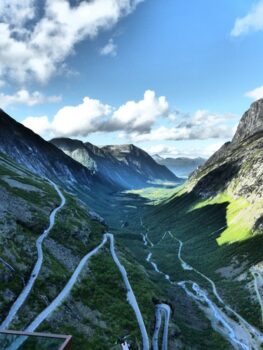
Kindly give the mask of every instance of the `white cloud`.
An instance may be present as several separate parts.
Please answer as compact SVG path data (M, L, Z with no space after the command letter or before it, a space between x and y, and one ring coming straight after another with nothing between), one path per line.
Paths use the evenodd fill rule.
M36 91L32 93L24 89L22 89L11 95L0 93L0 104L1 108L4 108L10 105L22 104L25 105L32 106L45 103L55 103L61 101L62 97L60 96L46 96L41 93L37 91Z
M136 132L138 133L150 131L152 127L158 118L169 115L169 106L165 96L157 97L154 91L147 90L144 94L143 100L137 101L129 101L116 110L112 106L105 104L98 100L85 97L82 103L76 106L66 106L59 110L49 124L47 129L46 124L41 133L41 127L38 132L43 135L47 130L51 131L54 136L80 136L84 137L94 132L111 132L115 131ZM26 121L28 128L33 120L30 119Z
M39 117L28 117L23 121L23 125L29 128L35 132L36 133L42 135L49 132L50 130L50 126L49 121L47 116L41 116Z
M235 22L234 26L231 32L231 35L236 37L245 34L256 31L263 30L263 0L259 0L257 4L253 6L249 13L245 16L241 18L237 18Z
M181 151L175 146L170 146L162 144L156 144L149 147L144 148L148 154L149 153L151 155L158 155L162 157L168 157L170 156L175 158L181 155Z
M48 132L53 136L80 137L86 137L92 133L101 132L119 132L118 137L134 142L153 141L199 140L212 139L231 139L235 130L233 126L234 116L229 114L222 115L210 113L204 110L199 110L192 116L175 112L177 118L171 117L172 113L170 109L169 104L165 96L158 97L154 91L147 90L141 100L137 101L130 100L119 107L117 109L96 99L85 97L80 105L72 106L66 106L60 109L53 118L48 123L44 123L42 118L38 132L43 135ZM31 118L26 120L26 125L35 129L36 122ZM159 126L162 121L166 125Z
M0 17L6 22L17 27L18 28L22 26L28 21L33 19L35 15L35 0L1 0L0 7Z
M38 5L37 1L31 0L20 1L18 0L3 0L0 5L0 77L6 76L12 78L17 81L24 82L29 78L34 78L41 82L45 82L56 72L58 67L73 51L76 44L81 41L87 38L93 38L103 29L109 29L118 22L120 18L131 13L142 0L106 0L80 1L76 6L71 6L69 0L45 0L44 5L42 18L36 19L35 13Z
M5 86L5 81L0 79L0 88L4 86Z
M118 108L114 113L112 117L107 126L107 130L112 131L124 130L127 132L136 132L140 133L149 132L157 119L161 117L168 117L170 114L169 105L167 101L165 96L157 97L155 92L150 90L145 91L143 99L137 102L135 101L129 101L123 105Z
M212 138L225 138L229 139L233 136L235 128L231 126L226 123L228 120L233 118L233 116L228 114L224 115L220 115L212 114L207 111L203 110L199 110L190 118L186 118L180 123L175 126L161 126L151 130L147 133L143 133L133 132L129 135L123 134L120 136L124 137L128 137L135 142L168 140L172 141L181 140L202 140Z
M75 106L68 106L61 109L58 112L51 123L51 128L54 134L58 136L86 136L93 132L99 131L104 121L104 118L108 116L112 111L112 107L106 104L101 103L99 100L88 98L90 97L85 97L82 104Z
M65 106L59 110L50 122L46 116L36 117L27 117L22 123L26 126L42 136L48 135L49 136L62 136L66 137L77 136L86 136L93 132L99 131L105 119L112 111L112 107L102 103L98 100L85 97L82 103L76 106Z
M106 45L102 48L100 50L100 52L99 50L100 55L105 56L111 56L113 57L117 55L117 46L114 42L113 39L110 39Z
M171 157L171 158L184 157L194 158L199 157L208 158L218 150L224 143L224 141L220 141L222 142L213 143L207 146L208 145L201 147L185 147L183 148L171 145L159 144L144 148L149 154L154 155L158 155L164 158Z
M245 96L250 98L255 101L260 99L263 98L263 86L259 86L261 87L258 87L250 91L248 91L245 95Z

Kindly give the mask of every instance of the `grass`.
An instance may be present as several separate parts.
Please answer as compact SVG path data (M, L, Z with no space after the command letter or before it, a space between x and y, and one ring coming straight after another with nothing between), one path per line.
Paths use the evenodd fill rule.
M160 188L152 187L143 189L126 191L127 194L133 194L140 197L144 198L149 201L149 204L153 205L157 205L168 199L179 192L181 190L182 186L178 186L177 188Z
M185 296L181 294L181 300L174 301L174 291L169 291L169 285L162 276L153 271L152 266L145 261L150 248L144 247L141 233L148 229L148 235L155 245L167 230L171 231L176 237L184 242L182 253L183 258L190 264L214 280L221 296L244 317L250 322L258 327L260 323L260 314L259 309L251 298L246 286L250 282L249 276L243 281L238 281L234 278L227 278L219 274L218 270L223 267L232 266L234 271L241 267L237 275L241 273L262 260L263 242L263 235L256 235L252 229L255 222L262 210L262 202L250 203L242 198L235 198L227 193L223 193L212 199L204 199L200 198L192 192L188 193L185 187L179 187L175 190L151 189L128 192L116 206L116 212L119 212L111 223L119 241L126 246L137 261L144 266L154 284L160 288L160 298L165 294L177 310L181 310ZM209 292L210 297L216 302L213 296L210 284L200 276L192 271L186 271L182 269L177 257L179 244L167 236L163 241L151 249L153 261L157 263L160 270L170 275L173 281L188 280L194 280ZM190 319L186 320L181 316L174 316L177 324L185 336L184 343L191 346L187 337L195 339L195 344L204 344L201 339L203 334L207 331L213 341L212 345L205 345L210 349L227 348L225 340L211 329L209 325L207 330L202 329L201 334L195 331ZM137 210L127 210L123 203L136 202ZM125 228L116 227L121 220L126 222ZM195 307L191 306L191 317L198 312ZM140 226L140 218L144 219L145 228ZM199 313L197 323L203 323L202 318ZM244 262L244 266L240 263Z
M101 349L102 343L104 348L111 349L118 349L117 344L119 337L129 335L129 340L133 345L132 349L137 349L136 344L141 347L141 335L134 312L127 300L126 293L126 289L119 271L114 262L109 251L109 243L96 256L92 257L79 278L70 295L53 315L50 320L44 322L40 329L42 331L59 331L65 333L73 334L73 346L79 349ZM142 311L147 328L152 331L154 320L154 305L153 300L156 295L154 286L144 277L143 271L136 267L126 258L121 257L127 270L130 281L133 287L139 304ZM77 322L72 320L68 319L68 310L79 307L76 305L81 305L83 312L78 313ZM84 337L80 329L85 330L90 333L90 337ZM54 319L58 319L54 325ZM118 255L123 256L119 251Z
M228 194L222 193L213 198L205 200L201 200L193 206L192 210L204 207L208 205L224 203L228 203L226 210L226 228L222 231L220 235L216 240L219 245L230 244L235 242L239 242L253 237L252 229L255 223L257 216L261 214L263 201L258 201L255 203L249 203L246 199L242 198L235 198Z
M181 340L187 350L195 346L200 349L229 349L229 344L214 331L202 312L189 299L179 287L169 285L162 275L156 273L150 264L145 260L150 250L153 254L152 258L163 272L169 274L173 281L194 280L207 290L211 298L216 301L211 292L211 285L195 272L183 270L177 256L179 245L177 241L168 236L158 244L164 233L169 230L179 239L184 242L182 257L190 264L214 280L222 297L245 318L257 327L260 323L260 308L251 298L246 286L252 279L248 274L243 281L221 275L218 270L223 267L231 267L234 271L240 269L237 275L247 271L249 267L262 260L263 238L252 230L254 222L261 213L262 202L250 203L241 198L234 198L228 194L223 193L212 199L202 199L193 193L188 193L184 185L173 189L164 189L152 188L145 190L130 191L108 197L108 206L102 209L103 215L110 226L110 231L115 234L118 256L126 269L144 318L149 335L152 335L154 326L154 305L157 301L168 302L173 309L170 330L170 340L174 341ZM118 349L116 342L119 336L128 334L135 350L141 346L141 338L135 316L126 299L126 290L119 272L109 253L107 245L85 268L71 294L53 315L41 326L39 330L74 334L74 346L79 349L101 349L101 344L108 349ZM25 277L29 276L33 261L29 253L34 251L34 242L48 218L47 208L50 209L60 201L53 188L45 181L41 182L35 177L29 178L27 174L17 176L11 162L6 169L5 174L20 181L40 188L44 193L41 198L33 199L30 194L12 188L2 181L0 184L15 197L20 198L31 204L31 209L34 219L34 226L24 222L16 222L16 231L11 234L12 239L6 242L5 237L1 237L0 244L26 266ZM66 193L67 204L58 214L55 226L50 234L50 238L70 251L78 261L89 251L100 243L104 232L107 228L90 217L86 206L83 205L74 197ZM56 296L66 283L71 274L58 256L44 248L44 263L39 277L29 298L20 313L16 326L20 329L31 320ZM0 291L10 288L17 295L21 287L21 282L16 278L1 285ZM156 244L155 248L144 247L141 234L147 231L151 240ZM19 245L16 238L24 236L24 244ZM1 311L7 312L8 304L1 305ZM42 207L43 201L48 204L44 212ZM13 223L13 215L5 219ZM139 225L142 217L145 227Z
M126 290L119 272L113 261L108 249L103 249L101 253L92 259L79 279L71 295L51 317L51 324L47 321L41 326L39 330L73 334L75 346L81 349L91 348L96 349L101 349L101 343L110 349L118 348L116 342L119 336L128 334L134 348L138 348L141 343L141 336L135 315L126 298ZM88 208L75 197L65 192L66 204L56 217L55 225L49 235L49 239L56 243L58 248L57 254L51 252L43 243L44 260L39 276L27 300L19 311L16 319L11 328L22 329L34 319L56 296L63 288L72 274L61 259L59 249L66 249L75 259L75 265L79 262L81 258L101 242L103 233L107 230L105 226L92 218L89 214ZM33 185L41 191L37 193L9 186L7 182L1 179L0 186L6 190L12 199L20 199L29 206L31 215L34 220L24 221L19 219L15 222L16 230L9 236L14 238L7 243L4 238L1 242L10 254L17 259L17 267L20 274L19 267L20 262L26 267L22 277L27 281L36 259L35 241L47 225L50 210L59 204L59 198L53 187L49 183L34 176L29 178L27 173L21 168L12 167L11 160L8 165L1 163L1 174L25 184ZM154 301L159 294L155 285L151 283L147 274L133 258L123 245L116 243L119 257L127 269L131 283L134 289L145 320L146 325L151 334L154 322ZM8 288L17 296L23 287L20 281L16 276L1 285L0 292ZM87 311L76 326L74 319L74 308L81 304L81 308ZM2 317L7 313L12 302L4 303L0 295ZM5 217L5 224L14 225L14 214ZM89 329L91 336L87 338L84 333ZM18 240L23 236L23 244L18 244ZM62 313L62 322L59 318ZM70 319L66 321L68 314Z

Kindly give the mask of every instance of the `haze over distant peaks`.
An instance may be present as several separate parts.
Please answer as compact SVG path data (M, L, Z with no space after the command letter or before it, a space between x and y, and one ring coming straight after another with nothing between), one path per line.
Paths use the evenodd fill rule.
M165 166L169 169L175 174L180 177L188 177L190 173L191 173L199 167L205 163L206 159L200 157L196 158L179 157L175 158L170 157L164 158L163 158L159 155L154 155L153 157L157 163L158 163Z

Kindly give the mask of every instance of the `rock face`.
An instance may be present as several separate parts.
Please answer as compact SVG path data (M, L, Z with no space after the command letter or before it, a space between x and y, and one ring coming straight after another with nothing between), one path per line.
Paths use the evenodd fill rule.
M246 138L251 136L258 132L259 132L263 131L263 99L260 99L252 104L249 110L243 115L241 119L234 137L232 142L234 143L238 143L245 139Z
M195 192L206 197L211 196L223 191L228 191L236 196L242 196L250 200L257 200L263 197L263 105L263 99L252 104L249 110L242 117L232 141L225 144L213 155L208 160L201 168L194 172L190 179L190 187L194 188Z
M98 174L94 174L88 169L68 156L56 147L42 138L7 115L4 111L0 110L0 152L4 153L24 166L31 171L43 177L49 178L70 188L75 184L83 185L87 192L93 189L97 189L102 186L104 190L117 188L117 184L107 183L107 179L102 179Z
M89 169L92 174L97 174L104 178L109 182L116 183L120 186L126 188L135 188L148 186L150 182L161 181L179 181L173 173L172 173L165 167L158 164L144 151L133 145L108 146L100 148L90 143L83 143L82 141L65 138L57 138L50 141L53 145L59 148L65 153Z

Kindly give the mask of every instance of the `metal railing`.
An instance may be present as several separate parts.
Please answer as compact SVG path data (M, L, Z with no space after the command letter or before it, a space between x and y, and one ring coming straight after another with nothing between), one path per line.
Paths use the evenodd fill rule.
M3 350L8 347L19 337L24 337L25 341L21 347L21 349L33 349L40 350L44 349L44 350L48 349L57 350L72 350L72 336L68 335L55 334L41 333L36 332L32 333L19 331L6 330L0 332L0 349ZM29 344L26 343L31 343Z

